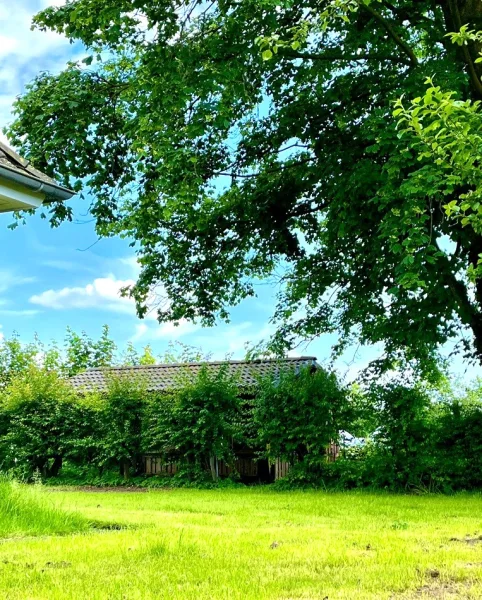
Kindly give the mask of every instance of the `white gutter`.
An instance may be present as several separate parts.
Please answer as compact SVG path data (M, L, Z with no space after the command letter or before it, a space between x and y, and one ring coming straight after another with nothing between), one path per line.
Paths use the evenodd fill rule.
M35 192L40 192L51 198L62 201L67 200L73 196L75 192L64 187L48 182L44 182L33 176L20 173L16 170L0 164L0 176L6 179L24 186Z

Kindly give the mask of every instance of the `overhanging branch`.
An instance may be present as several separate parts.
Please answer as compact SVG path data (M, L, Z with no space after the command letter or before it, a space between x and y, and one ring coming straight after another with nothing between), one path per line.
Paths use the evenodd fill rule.
M475 66L469 51L468 46L464 44L462 47L462 52L465 63L466 63L472 85L479 98L482 98L482 84L475 69ZM449 9L456 29L460 30L463 24L462 23L460 14L456 0L449 0Z
M418 64L418 60L412 48L399 36L390 22L374 9L373 9L371 5L366 4L358 0L359 6L371 14L386 30L398 46L409 58L410 63L412 67L416 67Z
M281 50L279 54L288 58L319 61L332 61L337 60L349 62L360 61L368 61L372 60L381 62L386 61L411 65L410 61L404 57L396 56L392 56L376 53L346 54L342 52L334 50L331 50L320 53L299 52L287 49Z

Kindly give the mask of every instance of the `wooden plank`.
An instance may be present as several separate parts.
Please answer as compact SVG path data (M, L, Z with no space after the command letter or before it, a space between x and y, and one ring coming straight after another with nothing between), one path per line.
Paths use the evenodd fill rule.
M290 463L286 462L287 461L282 461L278 458L275 462L275 480L281 479L282 478L286 476L290 470L291 466Z

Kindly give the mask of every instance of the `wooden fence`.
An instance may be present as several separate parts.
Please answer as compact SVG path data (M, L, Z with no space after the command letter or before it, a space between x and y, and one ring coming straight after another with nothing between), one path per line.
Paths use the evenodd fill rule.
M335 462L338 458L340 455L340 446L334 442L331 442L326 451L326 454L327 462Z
M154 455L146 455L144 458L144 470L146 475L174 475L178 469L175 463L163 461L162 457ZM257 460L244 457L236 458L234 465L234 469L241 477L256 478L258 475L258 464ZM290 468L290 464L279 459L274 463L275 479L279 479L287 474ZM228 477L234 470L223 461L218 462L217 470L219 477Z
M275 480L281 479L287 475L291 467L291 463L284 461L279 460L281 459L276 459L275 464L274 462L275 474Z
M178 469L176 464L171 462L164 462L161 456L155 455L147 455L144 457L145 473L149 475L158 475L163 474L168 475L172 475L176 473ZM235 461L234 465L234 469L241 477L254 478L258 478L258 460L250 456L238 456ZM277 458L274 463L274 481L286 476L291 468L291 463ZM340 446L333 442L326 448L326 458L327 462L333 462L337 460L340 455ZM220 477L228 477L234 470L223 461L219 461L217 465L217 472Z
M163 461L162 457L153 455L148 455L144 457L145 473L149 475L165 474L172 475L177 472L177 465L174 463L167 463Z

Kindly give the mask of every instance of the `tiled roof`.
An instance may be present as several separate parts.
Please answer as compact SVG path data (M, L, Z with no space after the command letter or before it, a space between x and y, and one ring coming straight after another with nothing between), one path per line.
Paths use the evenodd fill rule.
M250 361L243 360L200 363L177 363L130 367L97 368L88 370L72 377L70 381L78 391L103 391L107 388L106 379L109 374L118 375L129 375L140 376L144 382L148 391L165 391L176 388L187 375L188 379L194 380L204 364L211 370L219 369L223 365L227 364L229 368L229 373L235 375L238 379L240 388L249 389L257 385L260 378L271 375L275 376L281 370L299 370L304 367L317 365L315 357L307 356L303 357L278 359L262 359Z
M36 169L25 159L19 155L4 143L0 142L0 166L11 172L16 174L38 182L40 184L44 184L50 188L54 188L65 195L70 194L70 197L75 193L60 185L53 179L42 172Z

